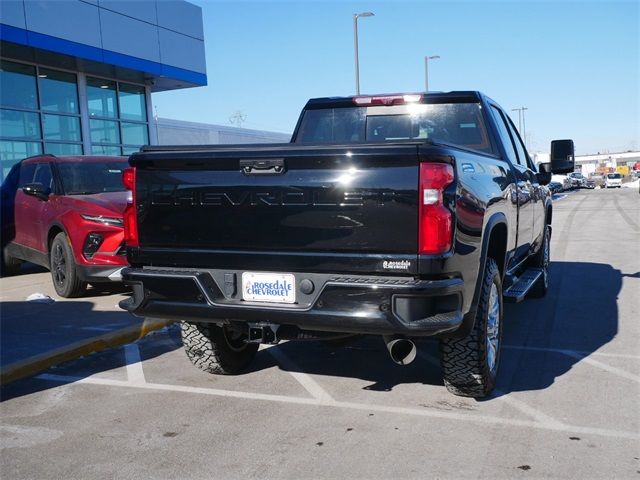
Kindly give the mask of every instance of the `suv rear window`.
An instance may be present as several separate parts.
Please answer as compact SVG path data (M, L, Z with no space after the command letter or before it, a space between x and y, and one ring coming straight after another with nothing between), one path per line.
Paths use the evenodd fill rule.
M613 173L615 174L609 174L608 173L607 178L612 179L621 179L621 174L617 173Z
M392 142L406 140L431 140L437 143L444 143L489 153L493 153L479 103L445 103L443 104L413 104L386 106L366 106L315 109L305 110L295 142L296 143L333 144L344 144L374 142Z
M83 195L107 192L117 192L126 191L122 181L122 170L128 167L127 161L115 161L113 162L60 162L58 166L64 190L66 195Z

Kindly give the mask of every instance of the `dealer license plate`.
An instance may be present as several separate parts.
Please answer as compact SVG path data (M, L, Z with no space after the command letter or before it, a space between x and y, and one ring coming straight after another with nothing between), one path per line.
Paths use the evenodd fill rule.
M242 275L242 298L246 301L261 302L284 303L290 304L295 302L295 276L291 274L271 273L244 272Z

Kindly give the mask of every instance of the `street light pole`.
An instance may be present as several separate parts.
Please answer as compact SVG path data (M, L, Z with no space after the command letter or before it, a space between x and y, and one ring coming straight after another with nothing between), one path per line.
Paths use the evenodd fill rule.
M425 67L425 92L429 92L428 79L428 61L431 60L436 59L440 59L440 55L435 55L431 56L426 56L424 57Z
M355 66L356 95L360 95L359 69L359 58L358 35L358 25L357 20L361 17L367 17L374 16L374 13L370 12L363 12L361 13L353 14L354 44Z

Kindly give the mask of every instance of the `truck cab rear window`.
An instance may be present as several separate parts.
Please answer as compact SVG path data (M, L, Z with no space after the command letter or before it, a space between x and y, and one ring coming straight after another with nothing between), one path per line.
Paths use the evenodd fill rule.
M444 143L472 149L488 153L493 153L482 115L480 105L476 103L452 103L450 104L413 104L386 106L372 106L313 109L305 111L295 143L332 144L342 144L372 142L391 142L405 140L431 140L437 143Z

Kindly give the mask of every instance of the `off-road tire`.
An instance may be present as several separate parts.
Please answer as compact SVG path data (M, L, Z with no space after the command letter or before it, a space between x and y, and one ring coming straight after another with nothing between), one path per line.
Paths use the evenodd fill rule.
M480 398L489 394L495 386L500 356L500 348L502 337L503 313L502 288L500 273L496 263L492 258L487 258L486 265L481 280L481 285L478 304L473 328L467 337L459 339L444 339L440 341L440 354L444 383L448 391L459 396ZM488 320L490 297L493 285L497 288L498 314L498 320L497 335L498 341L494 367L489 367L487 338L488 334Z
M528 297L533 298L541 298L545 296L548 290L549 278L550 248L551 229L549 225L545 225L543 240L541 247L533 257L530 264L533 267L543 269L543 274L531 288L528 293Z
M197 368L212 374L233 375L242 371L253 361L259 346L258 344L246 343L243 336L233 336L227 328L208 323L194 323L182 321L181 326L182 341L187 357Z
M85 292L87 287L87 282L82 281L79 277L72 249L65 233L61 232L56 235L51 245L49 257L50 269L52 277L53 285L58 295L64 298L74 298L82 296Z

